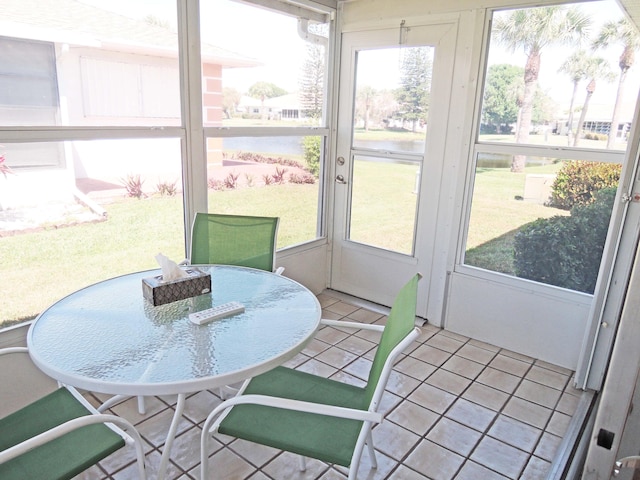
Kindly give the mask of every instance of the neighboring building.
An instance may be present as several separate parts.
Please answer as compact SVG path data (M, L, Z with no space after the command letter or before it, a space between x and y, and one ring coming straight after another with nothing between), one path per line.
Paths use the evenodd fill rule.
M273 120L305 120L304 112L301 107L299 92L295 92L286 95L265 99L263 103L260 99L247 96L243 96L238 106L238 113L242 115L258 116L262 116L266 119Z
M585 118L582 130L583 134L588 133L592 133L604 135L608 135L610 131L613 114L613 104L606 104L590 103ZM635 105L623 102L620 106L620 112L617 138L625 140L630 130L634 115L634 111ZM568 114L569 106L567 105L560 111L564 112L552 126L552 133L557 134L566 135L568 130ZM574 132L577 127L582 106L581 104L580 107L574 111L573 122L573 126Z
M181 122L180 85L177 34L163 26L123 16L73 0L66 0L62 9L59 3L34 0L3 0L0 18L0 125L26 125L96 127L120 127L180 126ZM4 181L0 204L4 208L72 197L76 189L76 180L84 178L122 178L132 172L143 175L151 170L156 177L180 178L180 142L168 141L160 149L155 141L152 151L149 142L132 139L116 141L67 142L63 145L50 142L29 145L9 144L2 146L9 166L18 173ZM255 66L256 61L210 45L202 45L204 125L220 125L222 120L222 68ZM209 155L214 156L220 151L219 140L208 144ZM26 63L35 56L41 61Z

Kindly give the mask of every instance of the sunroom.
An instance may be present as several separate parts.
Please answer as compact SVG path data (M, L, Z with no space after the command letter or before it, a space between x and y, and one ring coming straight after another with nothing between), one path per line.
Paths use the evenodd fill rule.
M637 281L634 264L637 252L640 191L637 181L640 134L637 118L640 73L633 57L640 44L637 26L640 10L633 1L552 2L443 2L364 0L137 0L102 2L98 0L0 0L0 277L4 289L0 306L0 347L26 345L27 332L39 314L69 294L114 277L157 268L158 252L178 262L190 256L191 229L196 212L279 217L276 265L319 298L323 318L382 323L399 289L419 272L417 320L424 334L397 366L386 393L386 421L372 431L382 461L372 470L365 453L358 478L594 478L611 478L618 459L639 453L634 434L638 421L632 408L638 374ZM280 452L253 449L249 444L228 442L211 456L227 478L342 478L346 471L318 461L299 473L296 459ZM376 345L325 326L289 366L357 383ZM217 391L192 392L171 452L166 478L200 478L198 441L206 411L220 401ZM143 415L134 398L111 409L136 425L147 443L147 467L155 475L176 399L163 395L147 399ZM87 471L85 478L136 478L133 458L115 456ZM618 478L632 478L633 469L623 468ZM97 404L104 396L85 392Z

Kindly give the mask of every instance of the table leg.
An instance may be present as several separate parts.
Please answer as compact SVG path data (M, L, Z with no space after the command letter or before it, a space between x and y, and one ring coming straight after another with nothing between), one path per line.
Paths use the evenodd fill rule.
M145 400L143 396L138 396L137 401L138 399L138 412L142 415L146 414L146 411Z
M179 394L177 400L176 409L167 436L161 458L160 467L159 465L157 480L163 480L166 472L166 470L170 456L171 447L175 438L177 429L184 410L186 399L186 394Z

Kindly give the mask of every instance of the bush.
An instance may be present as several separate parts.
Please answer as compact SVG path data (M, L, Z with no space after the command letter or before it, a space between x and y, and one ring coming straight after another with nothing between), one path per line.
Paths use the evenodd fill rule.
M279 157L271 157L262 155L262 154L250 152L244 152L240 151L235 153L230 156L223 152L223 159L229 158L249 162L271 164L275 164L297 168L304 169L304 166L299 162L290 159Z
M224 190L225 186L223 181L213 178L209 178L208 181L208 188L217 191Z
M232 172L231 171L223 181L224 187L228 189L236 189L238 185L237 181L238 181L239 176L240 175Z
M310 174L305 172L304 174L291 173L289 176L289 182L295 184L315 184L317 178Z
M481 123L480 128L480 134L496 134L498 130L497 126L492 124Z
M143 186L144 181L139 174L128 174L125 179L121 179L121 183L125 186L128 198L129 197L140 199L146 196L143 191L142 184Z
M586 132L583 137L584 139L602 141L607 141L608 139L608 135L606 134L602 134L590 132Z
M539 219L525 226L516 234L514 242L514 265L516 276L582 292L593 293L596 281L616 192L616 188L607 188L596 193L594 201L586 205L578 205L573 208L570 216L556 216L546 219Z
M318 176L320 166L321 144L321 137L317 136L308 136L303 139L304 158L307 164L307 168L310 173L316 177Z
M569 210L578 205L585 205L593 202L595 193L604 188L617 187L621 171L621 165L598 162L576 161L571 161L566 163L558 173L552 187L552 193L549 206Z
M176 196L177 192L176 182L158 182L156 186L157 192L162 196Z

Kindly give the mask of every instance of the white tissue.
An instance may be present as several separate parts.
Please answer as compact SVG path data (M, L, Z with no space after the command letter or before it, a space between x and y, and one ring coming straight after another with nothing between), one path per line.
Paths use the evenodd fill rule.
M162 270L162 281L165 282L175 280L181 278L188 277L188 274L182 269L173 261L167 257L160 253L154 257L160 266Z

